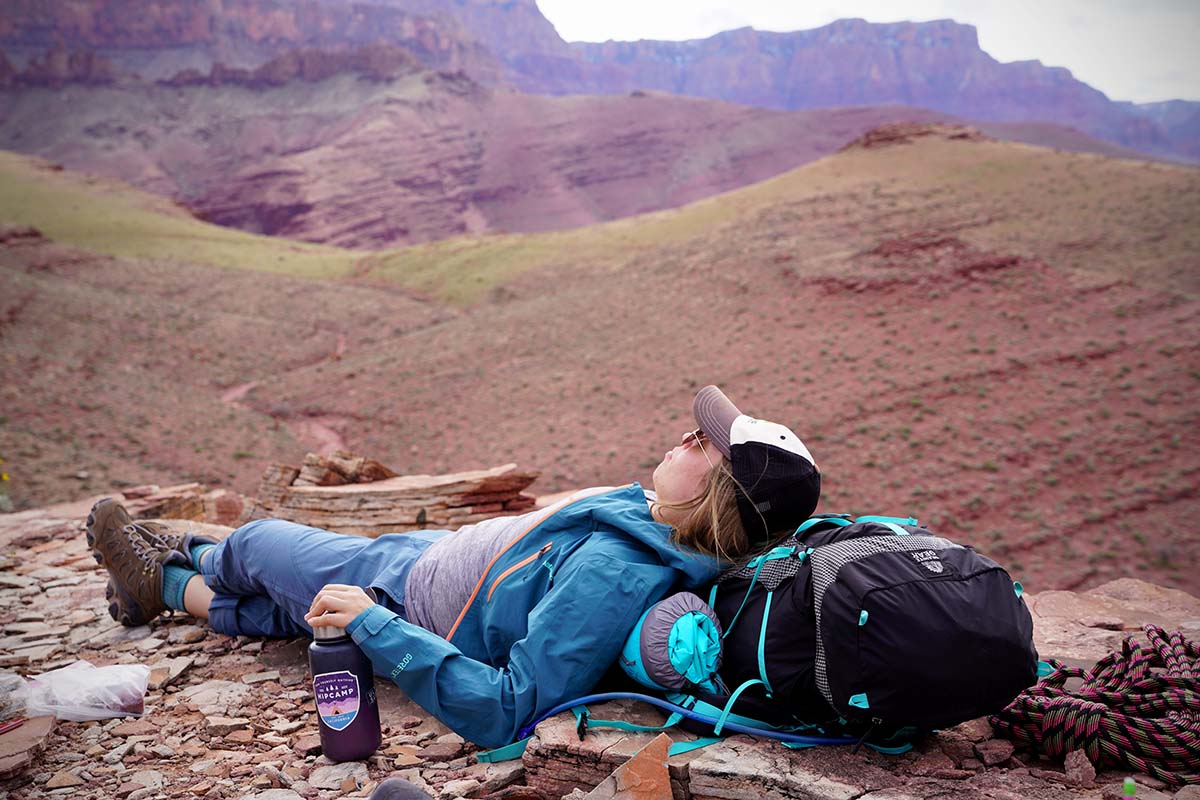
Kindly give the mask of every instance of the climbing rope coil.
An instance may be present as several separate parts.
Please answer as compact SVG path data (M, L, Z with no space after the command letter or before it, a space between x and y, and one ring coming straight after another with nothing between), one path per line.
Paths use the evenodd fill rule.
M1173 785L1200 784L1200 647L1177 632L1168 634L1160 627L1148 625L1143 629L1150 642L1146 648L1133 637L1125 638L1120 650L1109 654L1089 670L1068 667L1053 658L1047 661L1052 671L989 721L999 734L1056 759L1081 749L1095 767L1132 768ZM1084 681L1079 688L1069 692L1064 685L1073 677Z

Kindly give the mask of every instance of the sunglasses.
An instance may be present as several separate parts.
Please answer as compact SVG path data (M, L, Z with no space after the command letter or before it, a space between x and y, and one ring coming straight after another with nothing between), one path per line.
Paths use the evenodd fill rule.
M689 449L693 447L699 447L711 469L714 465L708 451L703 445L709 441L707 436L703 430L698 428L683 435L681 442L685 449Z

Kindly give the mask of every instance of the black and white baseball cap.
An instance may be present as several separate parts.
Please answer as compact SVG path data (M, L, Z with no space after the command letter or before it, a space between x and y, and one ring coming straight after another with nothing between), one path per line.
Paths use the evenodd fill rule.
M696 394L693 405L694 416L700 428L712 443L730 460L732 475L743 490L736 493L740 518L752 545L759 546L781 534L790 533L814 512L820 495L820 475L812 455L796 434L784 425L750 417L742 413L717 386L708 385Z

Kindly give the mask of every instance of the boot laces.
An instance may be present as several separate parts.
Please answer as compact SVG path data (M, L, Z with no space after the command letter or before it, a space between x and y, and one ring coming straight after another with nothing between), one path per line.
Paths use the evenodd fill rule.
M156 566L161 565L165 556L169 550L169 546L160 535L146 527L135 523L129 523L122 528L135 555L143 565L143 571L148 574L153 572Z

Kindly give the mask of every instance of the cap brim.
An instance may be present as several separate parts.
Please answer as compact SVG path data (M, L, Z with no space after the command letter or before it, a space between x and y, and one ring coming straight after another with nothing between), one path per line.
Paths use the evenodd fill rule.
M714 385L709 385L698 391L693 401L693 412L696 422L706 435L727 458L731 456L730 441L730 432L735 419L741 415L741 411L735 406L719 388Z

